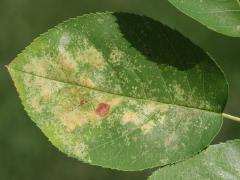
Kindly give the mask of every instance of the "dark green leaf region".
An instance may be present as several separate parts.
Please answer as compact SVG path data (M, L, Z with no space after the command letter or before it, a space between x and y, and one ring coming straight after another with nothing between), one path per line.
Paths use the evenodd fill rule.
M193 155L208 146L219 130L222 124L222 112L224 108L228 93L227 84L222 71L208 55L177 32L149 18L125 13L107 13L90 14L71 19L55 27L42 35L27 47L8 67L10 73L25 109L31 118L55 146L61 151L84 162L105 167L123 170L140 170L172 163Z

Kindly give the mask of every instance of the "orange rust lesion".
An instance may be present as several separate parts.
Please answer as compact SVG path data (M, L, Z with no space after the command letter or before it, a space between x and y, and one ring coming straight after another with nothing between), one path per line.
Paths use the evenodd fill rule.
M109 113L110 109L110 105L106 103L99 103L95 111L95 113L99 116L103 117L107 115Z
M76 105L74 102L74 105L70 103L64 104L59 105L58 108L54 108L54 115L56 119L60 119L62 123L68 130L72 131L76 128L78 127L82 127L88 123L92 123L92 125L99 125L100 122L101 124L101 120L105 118L110 112L110 110L120 104L122 100L121 98L99 98L101 99L95 101L89 97L82 94L81 95L77 95L78 91L73 88L69 91L77 96L76 99ZM86 105L86 108L83 109L81 108Z

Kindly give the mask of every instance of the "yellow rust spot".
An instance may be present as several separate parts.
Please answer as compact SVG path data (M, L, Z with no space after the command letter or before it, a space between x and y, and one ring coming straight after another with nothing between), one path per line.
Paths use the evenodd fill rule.
M37 75L42 76L46 75L49 67L50 67L49 58L51 57L44 57L36 58L38 57L33 57L30 62L23 66L25 67L23 67L24 71L25 71L29 73L33 73Z
M137 113L131 112L125 112L122 118L123 125L124 124L126 124L130 122L136 124L138 124L139 119L139 115L138 117Z
M142 130L144 134L146 134L150 132L151 132L151 131L156 125L153 121L149 121L149 122L145 124L141 127L141 131Z
M119 97L115 97L117 98L113 98L108 101L108 102L112 107L117 106L123 101L123 98Z
M91 46L87 48L87 49L79 51L76 58L81 62L79 63L84 63L88 64L97 69L103 70L104 68L105 70L106 64L105 60L102 53L102 52L97 50L94 46Z
M84 86L92 88L95 88L96 86L96 84L90 79L83 76L83 77L80 78L80 83Z
M96 115L94 111L94 110L90 109L92 108L82 111L81 112L81 108L77 108L74 110L68 110L72 108L67 108L63 106L58 106L53 109L53 113L55 117L55 119L60 120L63 125L67 127L67 129L71 131L75 129L77 127L82 127L87 123L92 122L95 124L99 123L102 118Z
M62 118L61 119L62 123L70 130L74 130L77 126L81 126L87 122L87 119L82 115L84 114L82 114L77 111L73 111L69 112L66 112L64 113Z
M30 102L32 103L30 103L31 107L35 110L33 111L40 112L41 111L40 100L38 96L34 96L36 97L32 97Z
M157 109L157 104L153 102L151 102L147 104L144 108L144 113L145 115L149 114L153 112Z
M31 89L29 96L32 95L32 97L36 96L40 98L38 99L45 100L49 99L52 94L53 94L61 88L62 88L62 84L61 83L57 83L50 80L44 79L45 78L29 75L25 75L24 78L24 85L30 89ZM32 103L36 105L36 101L35 102ZM35 94L32 94L33 93Z
M88 112L86 117L88 117L86 118L90 120L88 121L91 121L95 123L101 122L100 121L102 118L96 115L97 114L93 111L89 111L91 112Z
M42 83L39 87L40 87L40 95L45 98L48 99L52 92L49 86L45 85L45 87Z
M76 96L80 94L80 89L75 87L71 87L69 90L70 94L74 96Z
M168 111L169 109L169 105L165 104L162 104L158 107L160 108L160 112L163 113Z
M60 52L58 56L58 62L62 69L68 71L73 71L77 69L77 64L76 62L72 57L67 51L63 51L65 52Z
M42 97L42 99L46 99L45 100L50 98L50 96L60 89L62 86L62 84L58 83L54 83L50 80L46 80L46 79L39 77L41 78L34 77L33 81L32 82L32 86L34 86L38 91L39 89L40 94L38 95Z

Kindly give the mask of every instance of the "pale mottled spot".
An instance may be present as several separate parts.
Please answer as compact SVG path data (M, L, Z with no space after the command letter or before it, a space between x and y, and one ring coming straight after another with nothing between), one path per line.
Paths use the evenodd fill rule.
M117 92L118 94L122 94L123 92L121 85L117 84L116 84L112 87L113 91L113 92ZM110 81L110 83L111 83L111 82Z
M198 102L198 107L204 109L211 109L211 104L206 100L200 99L199 104Z
M170 89L173 94L174 94L174 98L180 101L186 101L185 95L185 91L184 90L181 86L181 84L179 84L174 80L172 84L170 85L171 89Z
M97 20L101 25L104 21L104 19L102 18L98 18Z
M87 39L83 37L78 41L80 41L83 47L85 48L89 47L89 43L88 39Z
M74 130L76 127L77 126L81 126L87 122L87 120L85 116L84 117L83 113L80 113L79 111L72 111L68 112L65 112L62 116L61 120L64 125L70 130Z
M71 55L71 54L66 51L59 53L58 60L58 62L61 67L64 71L75 71L77 68L77 64L76 62Z
M84 143L77 143L72 149L74 155L83 160L87 160L90 161L90 159L88 159L88 146Z
M162 125L165 123L166 116L164 115L159 115L158 118L159 123Z
M97 124L101 118L97 116L93 110L91 109L87 109L83 112L82 110L81 112L81 108L76 108L75 110L69 111L66 107L58 106L52 110L52 112L56 120L60 120L60 121L63 125L67 127L67 129L71 131L75 129L77 127L83 127L85 124L93 122L93 123Z
M69 44L71 39L69 34L65 32L65 34L64 32L59 41L59 45L58 48L59 52L65 52L65 47Z
M116 47L115 46L111 52L110 57L110 61L115 64L115 63L119 63L124 54L123 53L122 51L121 51Z
M177 139L177 134L176 136L175 132L173 132L169 134L164 140L164 145L167 146L168 146L174 143Z
M38 87L40 92L40 96L48 98L57 91L63 87L63 84L57 83L53 83L51 82L52 81L46 80L43 78L36 78L33 83Z
M157 104L153 102L149 102L151 103L146 104L143 109L145 109L143 111L145 115L149 114L153 112L157 109Z
M240 25L237 25L236 27L237 31L240 31Z
M151 132L151 131L156 125L153 121L149 121L149 122L145 124L141 127L141 131L142 130L144 134L146 134L150 132Z
M32 103L30 103L31 107L35 110L33 111L40 112L41 111L40 100L38 96L33 96L35 97L32 97L30 102Z
M34 73L37 75L43 76L47 74L47 71L50 66L49 59L51 57L49 57L45 56L47 57L36 58L38 57L33 57L29 63L25 64L23 68L23 69L25 72Z
M31 79L31 77L27 78L27 75L26 78L25 77L24 82L25 86L30 88L32 93L37 93L39 97L44 100L49 99L52 94L53 94L61 88L63 87L63 84L59 83L54 83L50 80L47 80L43 78L39 77L35 77Z
M112 106L118 106L123 100L123 98L119 97L115 97L117 98L113 98L108 101L108 103Z
M84 77L80 77L80 81L81 85L92 88L95 88L96 86L96 84L90 79L83 76Z
M137 113L131 112L125 112L123 115L122 119L122 123L124 124L131 123L129 122L136 124L138 124L139 119L139 115L138 117Z
M79 50L79 51L76 55L76 59L80 61L80 63L84 63L88 64L97 69L104 70L106 67L107 66L105 60L101 51L97 50L94 46L91 46L83 50Z
M165 104L161 104L159 107L161 113L164 113L168 111L169 109L169 105Z

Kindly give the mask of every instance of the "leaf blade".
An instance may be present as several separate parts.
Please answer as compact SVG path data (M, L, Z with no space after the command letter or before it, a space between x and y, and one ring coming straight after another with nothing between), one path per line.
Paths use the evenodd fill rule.
M138 170L168 164L185 158L199 151L208 145L220 129L222 122L222 117L221 113L226 101L227 85L221 71L209 57L187 40L181 37L172 44L170 35L174 35L175 39L179 34L149 19L134 15L105 13L80 17L58 26L39 38L12 62L8 68L17 88L25 108L33 120L47 136L54 145L67 154L88 163L123 170ZM157 29L164 30L163 36L152 36L148 29L143 29L145 37L138 38L134 36L138 31L140 25L145 23L150 23L150 31ZM178 56L172 56L173 46L178 47L182 42L186 51L179 52ZM160 45L164 50L156 48L152 50L150 40L155 40L154 45ZM147 49L152 51L150 55L143 51L144 45L148 45ZM195 57L194 53L199 54L199 59L188 62L191 58ZM203 74L208 78L209 84L203 81ZM135 26L126 27L125 21ZM155 83L148 88L150 80ZM169 53L163 52L168 49L172 49ZM171 97L175 98L175 104L173 104ZM163 54L166 59L158 58ZM102 79L98 77L105 77L108 81ZM173 89L170 93L165 90ZM137 43L132 42L136 38ZM164 44L158 43L164 40ZM197 141L192 143L193 138ZM174 92L178 96L173 96Z

